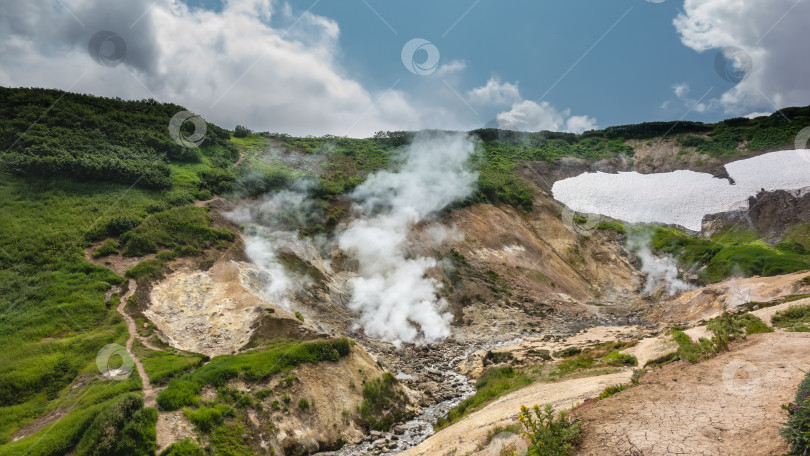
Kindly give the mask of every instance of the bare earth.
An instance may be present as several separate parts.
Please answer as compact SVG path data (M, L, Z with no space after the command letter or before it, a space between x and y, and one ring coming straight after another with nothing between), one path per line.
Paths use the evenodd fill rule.
M487 433L496 425L510 424L516 421L521 405L531 406L535 404L551 404L559 409L569 408L587 399L598 396L607 386L629 382L631 375L630 369L622 372L600 376L583 378L551 383L537 383L502 397L466 418L442 430L419 445L400 454L404 456L424 455L429 456L480 454L475 452L485 444Z
M790 402L797 386L810 366L810 334L777 332L753 335L723 354L698 364L682 362L669 365L644 377L641 385L586 407L576 414L583 420L584 438L579 454L584 455L758 455L783 454L788 449L777 432L786 415L779 406Z

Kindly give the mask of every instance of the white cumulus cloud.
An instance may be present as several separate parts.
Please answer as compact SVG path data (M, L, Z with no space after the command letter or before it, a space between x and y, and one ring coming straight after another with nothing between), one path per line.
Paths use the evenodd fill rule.
M786 106L807 105L810 101L810 86L806 83L810 75L810 60L806 59L807 44L801 37L806 35L806 28L810 20L810 2L790 0L685 0L682 13L677 16L674 23L683 44L699 52L712 51L716 52L727 47L739 48L750 56L752 64L750 75L715 100L725 112L738 115L754 111L774 110Z
M405 94L395 89L374 91L344 74L336 60L339 53L339 27L333 20L310 13L291 11L288 5L269 0L228 0L218 12L189 7L178 0L134 0L122 3L96 0L4 2L0 8L0 83L13 86L41 86L122 98L151 98L178 103L227 128L240 123L254 129L303 134L369 135L380 129L419 128L421 117ZM126 55L122 64L111 68L96 64L88 52L88 43L95 32L108 30L122 37L126 44Z

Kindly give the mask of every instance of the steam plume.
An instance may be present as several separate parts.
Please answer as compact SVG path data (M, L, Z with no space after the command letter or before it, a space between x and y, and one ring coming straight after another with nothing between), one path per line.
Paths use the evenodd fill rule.
M430 257L409 257L407 251L411 243L408 236L413 225L454 202L471 195L478 175L467 168L475 148L473 143L466 135L434 132L419 134L406 150L405 160L398 172L382 171L372 175L352 193L357 217L339 235L338 246L358 260L358 277L353 280L353 295L348 305L359 314L359 323L368 335L398 342L431 342L446 338L449 334L450 314L444 311L447 304L444 299L437 298L438 283L424 274L438 263Z
M650 232L645 230L641 232L630 232L627 243L628 247L639 259L641 263L641 272L647 276L644 291L645 294L651 294L663 287L672 296L692 289L695 287L677 277L679 273L676 261L670 255L657 256L653 253L650 247L651 241Z

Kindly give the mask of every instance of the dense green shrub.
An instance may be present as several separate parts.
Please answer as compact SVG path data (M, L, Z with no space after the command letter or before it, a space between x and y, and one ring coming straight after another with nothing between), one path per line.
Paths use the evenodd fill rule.
M220 241L229 241L234 239L233 233L226 229L210 228L211 218L207 213L206 208L196 207L176 207L165 211L149 215L138 227L125 233L121 238L125 245L123 255L128 256L140 256L150 253L156 253L159 246L169 249L187 247L202 249L208 248Z
M193 372L171 381L166 389L160 392L156 400L162 409L175 410L184 406L195 406L199 404L199 394L203 386L210 385L218 387L223 386L230 380L238 377L250 382L254 382L266 379L278 373L292 368L305 362L314 363L325 361L336 361L350 353L350 343L345 338L304 343L284 343L269 348L254 350L238 355L224 355L213 358L209 363L197 369Z
M632 385L626 384L619 384L615 385L609 386L603 390L604 391L600 393L599 398L601 400L612 396L619 392L623 391L629 388Z
M810 323L810 305L807 304L803 305L794 305L785 310L780 311L775 313L771 320L773 325L781 328L785 328L791 331L799 331L806 332Z
M112 239L107 239L104 243L94 250L93 254L93 258L99 258L115 254L117 254L120 248L120 244L116 241Z
M129 394L122 397L97 415L77 446L75 454L79 456L140 456L155 455L155 426L157 419L157 410L150 408L143 408L143 400L139 395Z
M230 406L223 404L217 404L213 406L202 406L195 410L186 408L184 411L185 416L201 431L205 433L209 433L222 423L225 418L233 415L233 411Z
M215 194L221 194L233 190L236 177L231 170L217 168L213 168L199 173L200 183L201 188L206 189Z
M241 125L237 125L235 128L234 133L234 137L241 138L247 137L248 135L252 134L252 131L246 127L245 127Z
M163 277L163 271L165 264L164 262L157 258L154 258L142 261L133 267L126 271L125 276L136 279L155 280L159 279Z
M779 432L790 446L791 455L805 455L810 453L810 373L808 373L800 383L793 403L787 405L783 405L783 409L788 410L788 418Z
M581 426L579 422L572 419L563 410L556 416L552 407L547 404L543 410L536 404L531 411L525 406L521 406L521 412L518 418L524 429L522 433L529 440L530 444L526 456L563 456L572 455L576 446L579 442L581 437Z
M395 377L391 373L387 372L380 377L367 382L363 388L363 401L360 407L360 417L367 422L370 429L380 431L388 431L394 424L403 420L408 416L406 409L409 403L407 397L399 385Z
M107 234L113 236L118 236L136 227L140 224L140 220L132 217L123 216L121 217L117 217L112 219L107 222L106 227Z
M605 364L611 366L637 366L638 362L635 356L629 354L623 353L617 350L613 350L602 358L601 361Z
M755 241L742 241L746 239L756 240L755 233L734 233L712 239L690 236L682 231L671 228L657 228L652 235L652 245L654 252L674 255L681 266L687 269L700 270L701 276L706 283L716 283L736 274L768 276L780 275L800 271L810 267L810 256L777 249Z
M297 404L299 409L304 410L304 411L309 410L310 406L310 402L305 398L301 397L298 402Z
M204 450L188 439L185 439L175 442L170 445L160 453L160 456L205 456Z

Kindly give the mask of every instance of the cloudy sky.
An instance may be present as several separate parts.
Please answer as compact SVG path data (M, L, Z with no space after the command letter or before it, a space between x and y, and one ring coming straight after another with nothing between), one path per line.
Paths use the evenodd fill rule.
M379 130L434 128L467 130L487 125L524 130L580 131L642 121L680 119L710 121L736 116L771 112L784 106L810 105L810 62L805 29L810 21L810 0L561 0L555 1L503 0L288 0L0 0L0 85L53 88L130 99L150 98L179 104L228 129L240 123L256 130L296 134L368 136Z

